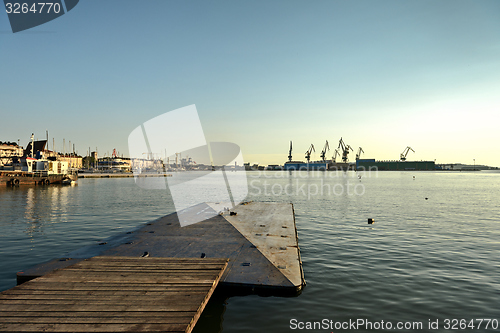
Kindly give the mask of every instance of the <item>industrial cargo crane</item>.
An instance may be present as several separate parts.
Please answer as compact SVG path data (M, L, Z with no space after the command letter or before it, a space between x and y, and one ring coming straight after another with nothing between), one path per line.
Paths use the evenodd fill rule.
M292 160L292 141L290 141L290 146L288 158L290 163Z
M310 161L310 156L312 151L316 152L315 151L314 146L312 143L310 147L305 153L305 159L306 157L308 164Z
M327 140L325 144L325 145L320 155L320 156L323 162L324 160L325 162L326 156L326 152L330 150L329 144Z
M363 153L364 153L363 149L361 148L363 147L359 147L358 152L356 155L356 160L359 160L362 152Z
M410 150L414 152L415 154L415 152L411 147L407 146L404 151L400 154L400 157L401 161L406 161L406 157Z
M348 158L349 150L353 151L353 149L348 145L347 145L344 143L342 137L339 141L339 146L337 147L342 149L342 160L345 164L347 162Z
M333 163L336 163L336 157L339 156L340 156L338 149L335 149L333 157L332 156Z

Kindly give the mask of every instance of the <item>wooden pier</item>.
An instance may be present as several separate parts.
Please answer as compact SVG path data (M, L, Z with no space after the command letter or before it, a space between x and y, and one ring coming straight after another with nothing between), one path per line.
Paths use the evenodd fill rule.
M83 260L65 268L59 269L1 293L0 298L0 332L122 332L126 331L141 332L191 332L205 306L227 267L228 259L200 258L177 258L114 256L99 256Z

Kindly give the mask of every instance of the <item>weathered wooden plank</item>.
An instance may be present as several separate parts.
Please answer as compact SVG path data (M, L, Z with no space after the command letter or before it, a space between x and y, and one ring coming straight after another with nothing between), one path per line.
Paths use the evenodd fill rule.
M146 312L134 311L130 312L124 311L104 311L106 312L98 311L49 311L51 312L35 310L37 311L4 311L0 312L0 317L35 318L72 318L73 321L78 318L82 319L87 318L102 318L102 320L108 320L108 318L147 318L148 321L165 320L184 322L186 318L190 321L196 313L195 311L178 311L162 312L160 317L157 312Z
M195 312L192 316L176 317L172 316L168 317L159 316L157 315L153 317L135 316L98 316L58 317L40 315L42 316L2 316L2 324L73 324L136 324L146 322L152 324L179 324L187 326L191 321Z
M180 291L193 289L200 290L204 290L208 291L212 286L212 283L184 284L162 283L124 284L103 283L93 282L84 283L78 282L51 282L45 281L42 283L38 283L34 286L25 284L16 287L16 290L35 290L34 289L42 291L120 291L137 291L139 287L142 290L151 292L158 291Z
M38 297L30 297L26 295L9 295L9 297L4 297L0 298L2 304L43 304L47 305L52 304L76 304L85 305L98 304L114 306L115 305L127 305L131 302L147 302L153 304L165 301L167 298L165 295L157 296L130 296L126 295L116 296L105 296L93 295L87 296L81 295L66 297L57 297L55 294L50 297L43 297L42 295L38 295ZM170 295L168 296L168 301L173 303L177 302L181 302L184 304L196 304L204 297L206 293L191 293L189 292L184 294Z
M125 273L115 272L118 274L109 275L104 272L69 272L63 276L66 281L81 282L87 281L91 282L95 281L102 282L109 282L118 283L121 281L129 281L133 276L135 283L154 283L167 281L171 283L175 282L196 283L205 283L214 279L218 275L214 274L205 274L201 273L195 274L176 274L138 273L137 274L131 273ZM45 276L40 278L39 282L61 280L59 276Z
M148 268L151 267L165 267L169 268L176 267L180 267L184 269L189 269L192 267L215 268L221 263L212 259L212 260L205 258L203 260L199 260L199 258L191 258L191 260L185 260L162 262L164 261L152 260L151 262L147 261L147 263L144 258L139 260L135 259L125 260L101 261L103 260L97 261L91 265L90 265L85 261L76 262L72 267L85 267L112 266L123 267L121 266L132 267L139 266ZM149 257L153 259L159 259L154 257ZM184 265L189 263L189 266Z
M75 275L79 275L83 274L90 275L94 274L95 276L102 275L111 278L115 276L127 276L133 274L136 276L140 276L144 275L151 276L157 276L164 277L163 280L165 283L170 277L183 276L216 276L218 272L217 270L192 270L194 271L186 270L181 271L179 270L150 270L139 270L137 269L132 271L125 269L116 270L114 269L106 270L102 270L88 269L82 268L77 270L71 269L64 269L64 273L60 270L54 272L50 277L56 277L63 273L65 277ZM112 273L118 273L116 274L110 274ZM43 276L42 279L46 276Z
M0 304L0 311L61 311L61 309L65 309L68 311L115 311L144 312L148 311L152 312L179 311L197 311L199 307L199 303L193 304L164 304L162 305L154 304L124 305L118 305L111 307L107 305L94 304L90 307L84 304Z
M148 270L166 270L164 269L173 270L184 270L188 271L199 270L220 270L220 264L208 263L203 263L195 264L187 262L179 264L169 263L171 264L155 264L141 265L140 268ZM130 263L122 262L124 263L116 263L108 264L104 262L100 263L98 261L95 265L89 266L81 264L75 264L71 266L71 269L77 269L85 267L86 268L90 267L93 269L105 268L106 269L137 269L137 265ZM190 264L186 267L186 263Z
M188 292L190 294L205 294L208 292L208 288L198 289L200 288L186 288L182 290L174 291L165 291L131 290L127 291L119 290L106 290L90 291L86 290L66 291L60 290L56 291L46 290L16 290L0 294L0 299L8 297L12 299L20 299L25 298L36 299L53 298L62 299L66 298L87 296L92 297L102 297L125 296L142 297L149 296L154 297L167 296L184 295Z
M185 324L151 324L147 323L127 324L63 324L26 324L10 324L9 329L13 332L39 332L43 331L58 332L131 332L184 332Z
M178 277L168 279L172 283L180 283L189 281L190 283L197 284L206 284L214 282L210 277L205 276L203 280L199 279L186 277ZM117 276L112 279L108 279L106 280L97 276L87 276L88 281L96 283L103 282L126 283L130 277L125 276L121 277ZM159 283L162 281L161 277L155 278L142 277L137 277L135 283ZM51 282L56 282L60 280L59 278L55 277L40 277L44 279L36 282L40 283ZM86 281L80 277L76 276L70 276L66 278L68 282L82 282Z
M200 268L196 270L182 269L147 269L146 271L144 267L134 268L120 268L110 267L109 269L103 268L95 269L97 268L89 268L87 269L82 267L77 269L67 268L66 267L64 275L66 276L72 273L77 274L81 274L82 272L86 274L94 273L97 274L101 273L105 275L109 275L109 273L135 274L139 276L144 275L152 276L159 275L167 277L170 276L199 276L205 275L210 276L219 274L220 269L211 269L213 268L208 269Z

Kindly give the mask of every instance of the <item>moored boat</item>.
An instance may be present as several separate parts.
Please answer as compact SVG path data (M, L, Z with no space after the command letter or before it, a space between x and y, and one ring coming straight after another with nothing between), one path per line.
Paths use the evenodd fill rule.
M0 186L37 185L61 184L63 180L68 179L71 181L77 181L77 171L69 169L67 161L59 161L55 158L51 157L48 159L42 158L22 157L20 158L13 158L13 162L12 165L0 169Z
M76 181L71 178L67 176L66 177L62 179L61 184L64 185L75 185L76 183Z
M69 180L70 183L77 180L77 174L68 172L69 173L51 173L44 171L38 171L30 172L28 171L0 170L0 186L36 185L40 185L61 184L65 180Z
M9 157L12 163L0 167L0 186L37 185L61 184L65 181L70 183L77 180L78 176L77 169L71 169L68 162L64 160L59 160L57 156L46 156L45 147L47 140L34 141L34 134L31 135L31 140L22 157L14 156Z

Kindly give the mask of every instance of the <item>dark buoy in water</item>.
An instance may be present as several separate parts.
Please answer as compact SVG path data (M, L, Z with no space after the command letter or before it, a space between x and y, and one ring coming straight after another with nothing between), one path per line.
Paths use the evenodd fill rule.
M428 200L428 197L425 197L425 200Z
M375 221L371 218L368 218L368 224L373 224L374 222Z

